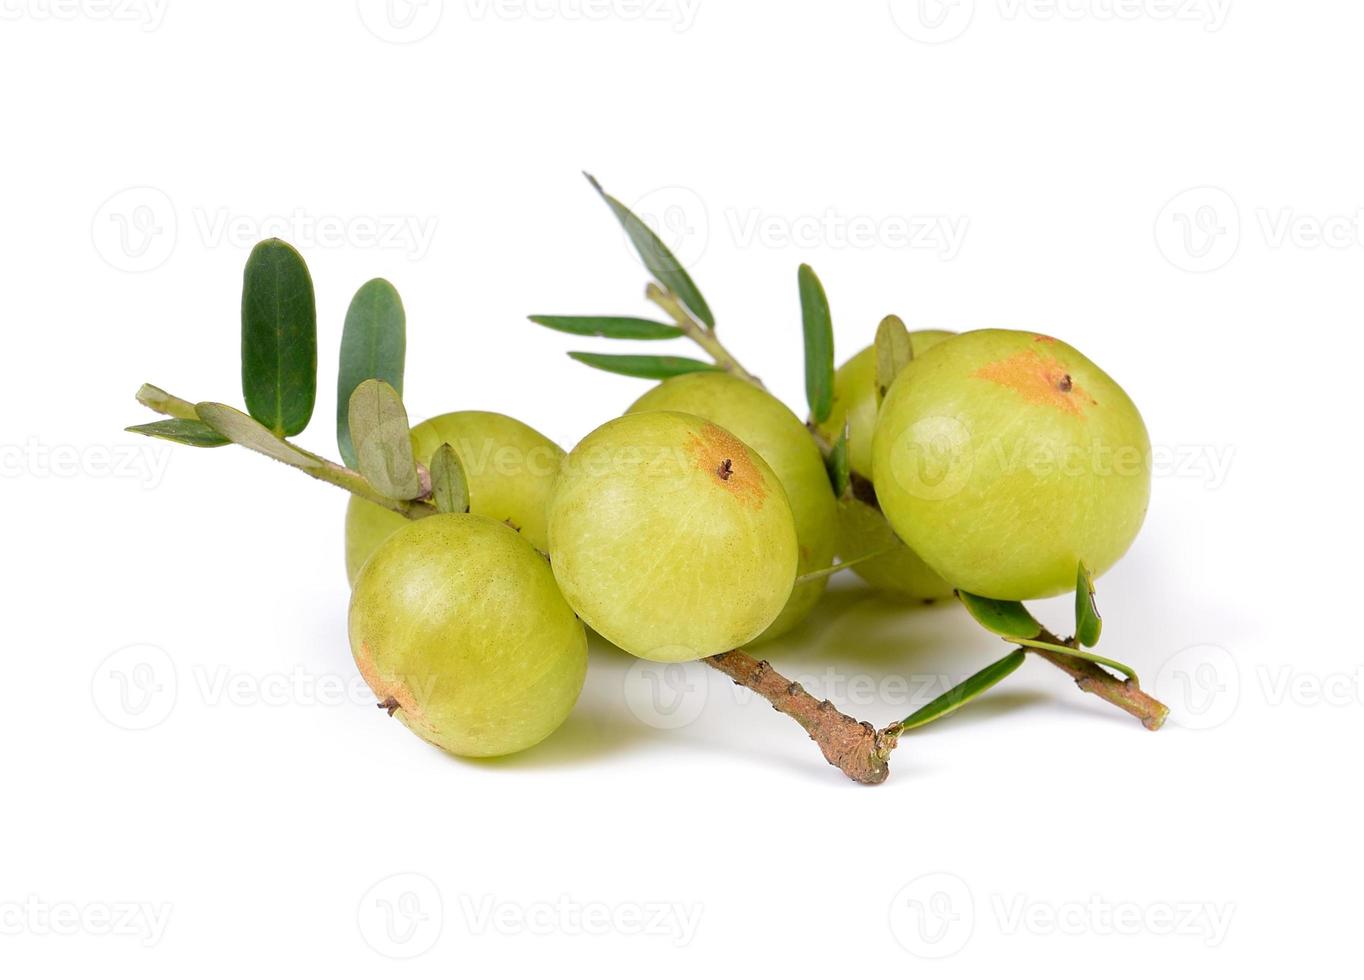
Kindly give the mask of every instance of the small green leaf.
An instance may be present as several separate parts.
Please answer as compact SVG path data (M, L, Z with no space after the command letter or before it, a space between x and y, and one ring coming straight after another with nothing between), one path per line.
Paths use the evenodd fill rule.
M1095 590L1092 575L1082 561L1078 567L1077 589L1075 598L1076 604L1076 637L1080 644L1086 647L1095 647L1099 641L1102 630L1102 620L1095 602Z
M671 292L707 327L714 328L715 319L703 296L681 264L651 229L628 208L605 191L594 176L584 173L587 179L613 211L649 271L657 281Z
M220 403L202 402L195 405L195 410L201 420L232 442L289 465L308 470L315 470L325 466L325 462L286 442L254 419L234 408Z
M914 358L908 329L899 317L892 315L883 319L878 327L875 340L876 372L876 391L878 404L902 369Z
M196 419L172 418L129 427L125 431L163 439L180 444L202 448L210 448L228 445L230 441L208 425Z
M851 494L851 475L848 442L850 434L850 425L846 422L837 440L833 445L826 462L830 480L835 496L840 499L847 499Z
M452 446L444 443L433 455L429 469L431 477L433 501L439 512L458 514L468 512L470 505L469 489L466 475L461 461Z
M156 386L145 382L139 389L135 396L138 402L154 411L179 419L197 419L193 404L170 394Z
M631 355L613 355L584 352L569 352L568 356L582 363L604 371L639 378L659 380L690 373L722 370L713 363L679 356Z
M1133 684L1139 686L1139 677L1133 668L1122 663L1099 655L1091 651L1035 639L1026 639L1015 637L1005 637L1006 641L1030 648L1068 655L1107 667L1123 675Z
M380 494L399 500L412 500L421 495L421 484L413 451L407 414L400 398L391 385L376 379L367 379L357 386L351 397L349 407L349 424L356 451L358 471Z
M277 238L259 243L251 253L245 268L242 299L242 383L249 414L280 437L301 433L310 419L315 402L317 357L316 308L312 281L304 260L294 248Z
M983 669L907 717L901 724L901 731L909 731L951 714L990 689L1019 668L1026 658L1024 651L1015 651L1007 656Z
M567 333L583 336L597 336L616 339L660 340L680 337L684 333L680 328L665 323L634 317L582 316L557 316L538 315L527 318L533 323Z
M834 373L834 346L831 317L826 294L816 274L809 265L801 264L798 277L804 335L807 398L812 420L819 424L827 421L832 408Z
M979 624L997 635L1008 638L1020 637L1031 638L1040 635L1044 629L1020 602L989 599L959 590L956 595Z
M339 452L348 467L356 468L357 460L349 425L349 407L351 395L362 381L376 379L386 382L401 396L403 388L405 353L405 313L399 293L387 280L376 278L365 283L354 295L346 315L340 352L336 417Z

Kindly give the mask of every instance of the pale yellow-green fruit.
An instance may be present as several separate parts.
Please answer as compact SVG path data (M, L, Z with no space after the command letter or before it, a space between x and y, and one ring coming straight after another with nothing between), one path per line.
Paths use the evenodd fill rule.
M901 542L879 510L859 500L850 499L839 502L839 543L841 560L848 561L871 553L879 556L854 564L852 570L870 585L906 599L923 601L947 598L953 595L953 588L927 566L925 562Z
M796 575L797 547L793 515L777 476L759 454L727 430L697 416L676 412L639 412L609 422L588 435L567 456L549 508L549 546L553 572L569 604L593 629L619 648L649 661L679 662L699 659L749 643L773 623L790 595Z
M645 394L630 407L629 412L668 410L693 414L728 430L759 454L776 475L786 493L794 519L799 554L797 575L825 568L833 562L836 531L836 505L827 472L817 446L803 424L780 400L758 386L721 372L697 372L668 379ZM800 623L817 603L827 584L827 577L797 585L778 617L754 643L776 638Z
M440 445L449 443L461 460L469 484L470 512L513 524L531 545L543 551L547 549L546 508L564 451L528 425L507 416L484 411L461 411L438 416L413 427L412 434L413 451L418 461L427 466ZM353 583L365 561L386 538L410 522L407 518L360 498L351 497L346 516L346 562L348 579Z
M878 412L876 351L874 345L864 348L836 370L830 416L818 429L830 445L838 439L846 422L849 428L849 464L852 471L871 478L872 442ZM909 333L911 351L916 358L955 334L941 330L920 330Z
M585 630L559 591L545 557L501 521L469 514L446 514L409 522L380 545L355 581L349 611L349 638L357 666L379 702L414 733L458 756L479 757L507 755L534 746L555 730L569 714L583 685L587 662Z
M887 553L853 566L853 572L873 586L911 600L929 600L951 596L952 589L895 536L887 521L876 509L857 501L840 503L836 552L844 562L883 550ZM874 345L861 350L836 371L831 416L819 430L829 442L837 441L846 421L849 431L849 468L869 480L871 476L872 442L878 410L876 353ZM955 334L941 330L922 330L910 332L911 351L916 358Z
M1018 331L980 330L953 337L912 361L895 380L882 404L873 443L873 478L881 508L901 539L946 580L964 591L1002 600L1042 598L1074 590L1081 561L1097 576L1107 570L1127 551L1145 518L1151 483L1150 439L1136 406L1117 383L1075 349L1051 337Z

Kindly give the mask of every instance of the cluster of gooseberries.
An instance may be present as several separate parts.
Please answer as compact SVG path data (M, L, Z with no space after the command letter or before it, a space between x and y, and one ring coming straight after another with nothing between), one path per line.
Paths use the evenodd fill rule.
M196 447L241 444L350 491L344 556L350 581L349 634L354 660L381 707L421 737L458 756L487 757L523 751L548 737L569 715L585 682L588 627L629 655L666 664L709 659L795 717L844 771L869 783L884 778L884 757L898 733L954 710L1010 673L1026 652L1037 652L1156 728L1165 709L1141 692L1130 669L1092 653L1099 627L1091 583L1126 552L1144 519L1150 488L1150 446L1139 412L1118 384L1075 349L1049 336L1006 330L910 332L893 316L882 323L874 343L834 370L827 299L808 266L799 274L811 416L804 422L740 365L717 340L712 313L690 277L647 226L594 182L654 277L648 293L672 322L617 316L535 316L533 322L569 333L645 341L688 336L712 358L574 353L590 366L660 382L566 453L531 427L499 413L459 410L410 427L400 398L407 329L398 293L382 279L366 283L352 301L343 333L337 419L343 466L289 443L311 417L316 385L316 317L311 280L300 255L278 239L258 244L247 263L242 306L243 384L249 415L216 403L189 403L148 384L138 400L170 417L132 430ZM830 574L848 567L875 587L923 602L958 595L977 621L1021 648L889 730L830 727L798 703L798 685L772 687L766 662L747 670L724 660L790 631L817 607ZM1020 603L1076 590L1076 637L1064 641L1043 629Z

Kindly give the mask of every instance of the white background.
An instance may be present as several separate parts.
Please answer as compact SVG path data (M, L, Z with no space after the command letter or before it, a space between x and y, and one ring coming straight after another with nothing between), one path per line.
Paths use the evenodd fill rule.
M1231 0L970 0L849 4L656 0L464 0L381 3L1 0L3 360L5 704L0 714L0 970L9 976L388 975L458 977L574 968L601 975L913 972L929 956L943 976L984 977L1030 964L1057 977L1323 970L1347 961L1358 929L1360 652L1351 630L1358 592L1357 447L1363 138L1358 122L1360 4ZM645 389L570 363L561 352L586 344L527 325L526 313L645 313L642 272L581 168L661 225L707 294L732 349L803 414L795 267L812 262L829 288L842 357L862 347L888 311L919 327L1012 326L1065 337L1114 374L1138 402L1162 454L1149 521L1129 557L1099 584L1107 654L1134 664L1174 711L1155 735L1034 661L971 710L905 740L879 789L846 782L789 721L701 669L660 677L677 711L653 713L625 656L596 649L583 699L563 729L536 750L493 764L447 758L375 710L346 649L340 494L242 451L175 448L121 432L152 417L131 400L143 380L190 398L239 402L238 307L242 262L255 239L278 233L303 249L318 285L322 384L305 445L331 454L335 350L350 293L377 274L399 286L409 313L408 403L414 418L466 407L508 411L567 446ZM847 579L808 626L767 655L853 714L884 726L1005 650L952 607L906 612ZM1038 606L1055 629L1069 625L1066 599Z

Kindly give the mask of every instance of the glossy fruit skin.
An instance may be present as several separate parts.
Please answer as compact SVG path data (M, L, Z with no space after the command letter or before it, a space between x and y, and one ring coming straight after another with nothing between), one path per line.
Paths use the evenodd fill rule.
M413 455L425 466L443 443L450 443L463 464L469 484L471 512L516 525L529 543L543 552L547 547L546 508L564 451L534 429L508 416L484 411L462 411L434 417L412 428ZM389 535L410 523L407 519L376 504L352 496L346 514L346 563L348 580L353 584L364 562Z
M759 454L728 431L697 416L676 412L639 412L609 422L584 438L565 460L549 509L549 546L553 572L567 600L587 624L616 646L643 659L669 663L695 660L741 646L761 634L779 615L792 590L797 566L797 542L792 513L779 479Z
M932 600L952 596L952 588L934 573L922 560L896 538L886 519L874 508L857 501L840 501L836 552L843 562L889 547L885 555L854 565L852 571L871 585L910 600ZM849 459L851 470L870 479L872 467L872 444L878 410L876 353L874 345L861 350L836 371L832 412L820 431L831 442L837 439L846 421L849 429ZM911 350L916 358L955 334L942 330L922 330L910 332Z
M456 755L471 757L501 756L530 748L554 731L569 714L582 688L587 660L585 631L558 589L545 558L505 524L484 516L440 515L411 522L387 539L367 562L355 582L349 609L349 637L356 664L379 702L395 699L394 717L423 738Z
M864 348L836 370L832 406L829 419L819 427L819 431L831 444L838 439L846 422L849 427L849 461L851 470L870 478L872 467L872 443L879 405L876 397L877 365L875 345ZM955 334L941 330L921 330L910 332L911 350L916 358Z
M760 455L780 480L792 510L798 545L797 575L828 567L833 561L836 533L836 503L823 460L813 439L796 415L773 395L751 383L722 372L699 372L669 379L649 391L628 409L629 413L657 410L679 411L698 416L731 432ZM826 578L795 586L782 612L754 643L774 639L802 622L825 591Z
M1006 601L1039 598L1072 592L1081 560L1098 576L1124 555L1142 525L1150 498L1150 440L1138 410L1120 386L1075 349L1055 339L1028 332L983 330L959 335L915 359L896 379L882 405L873 442L873 477L881 507L900 538L954 587Z

